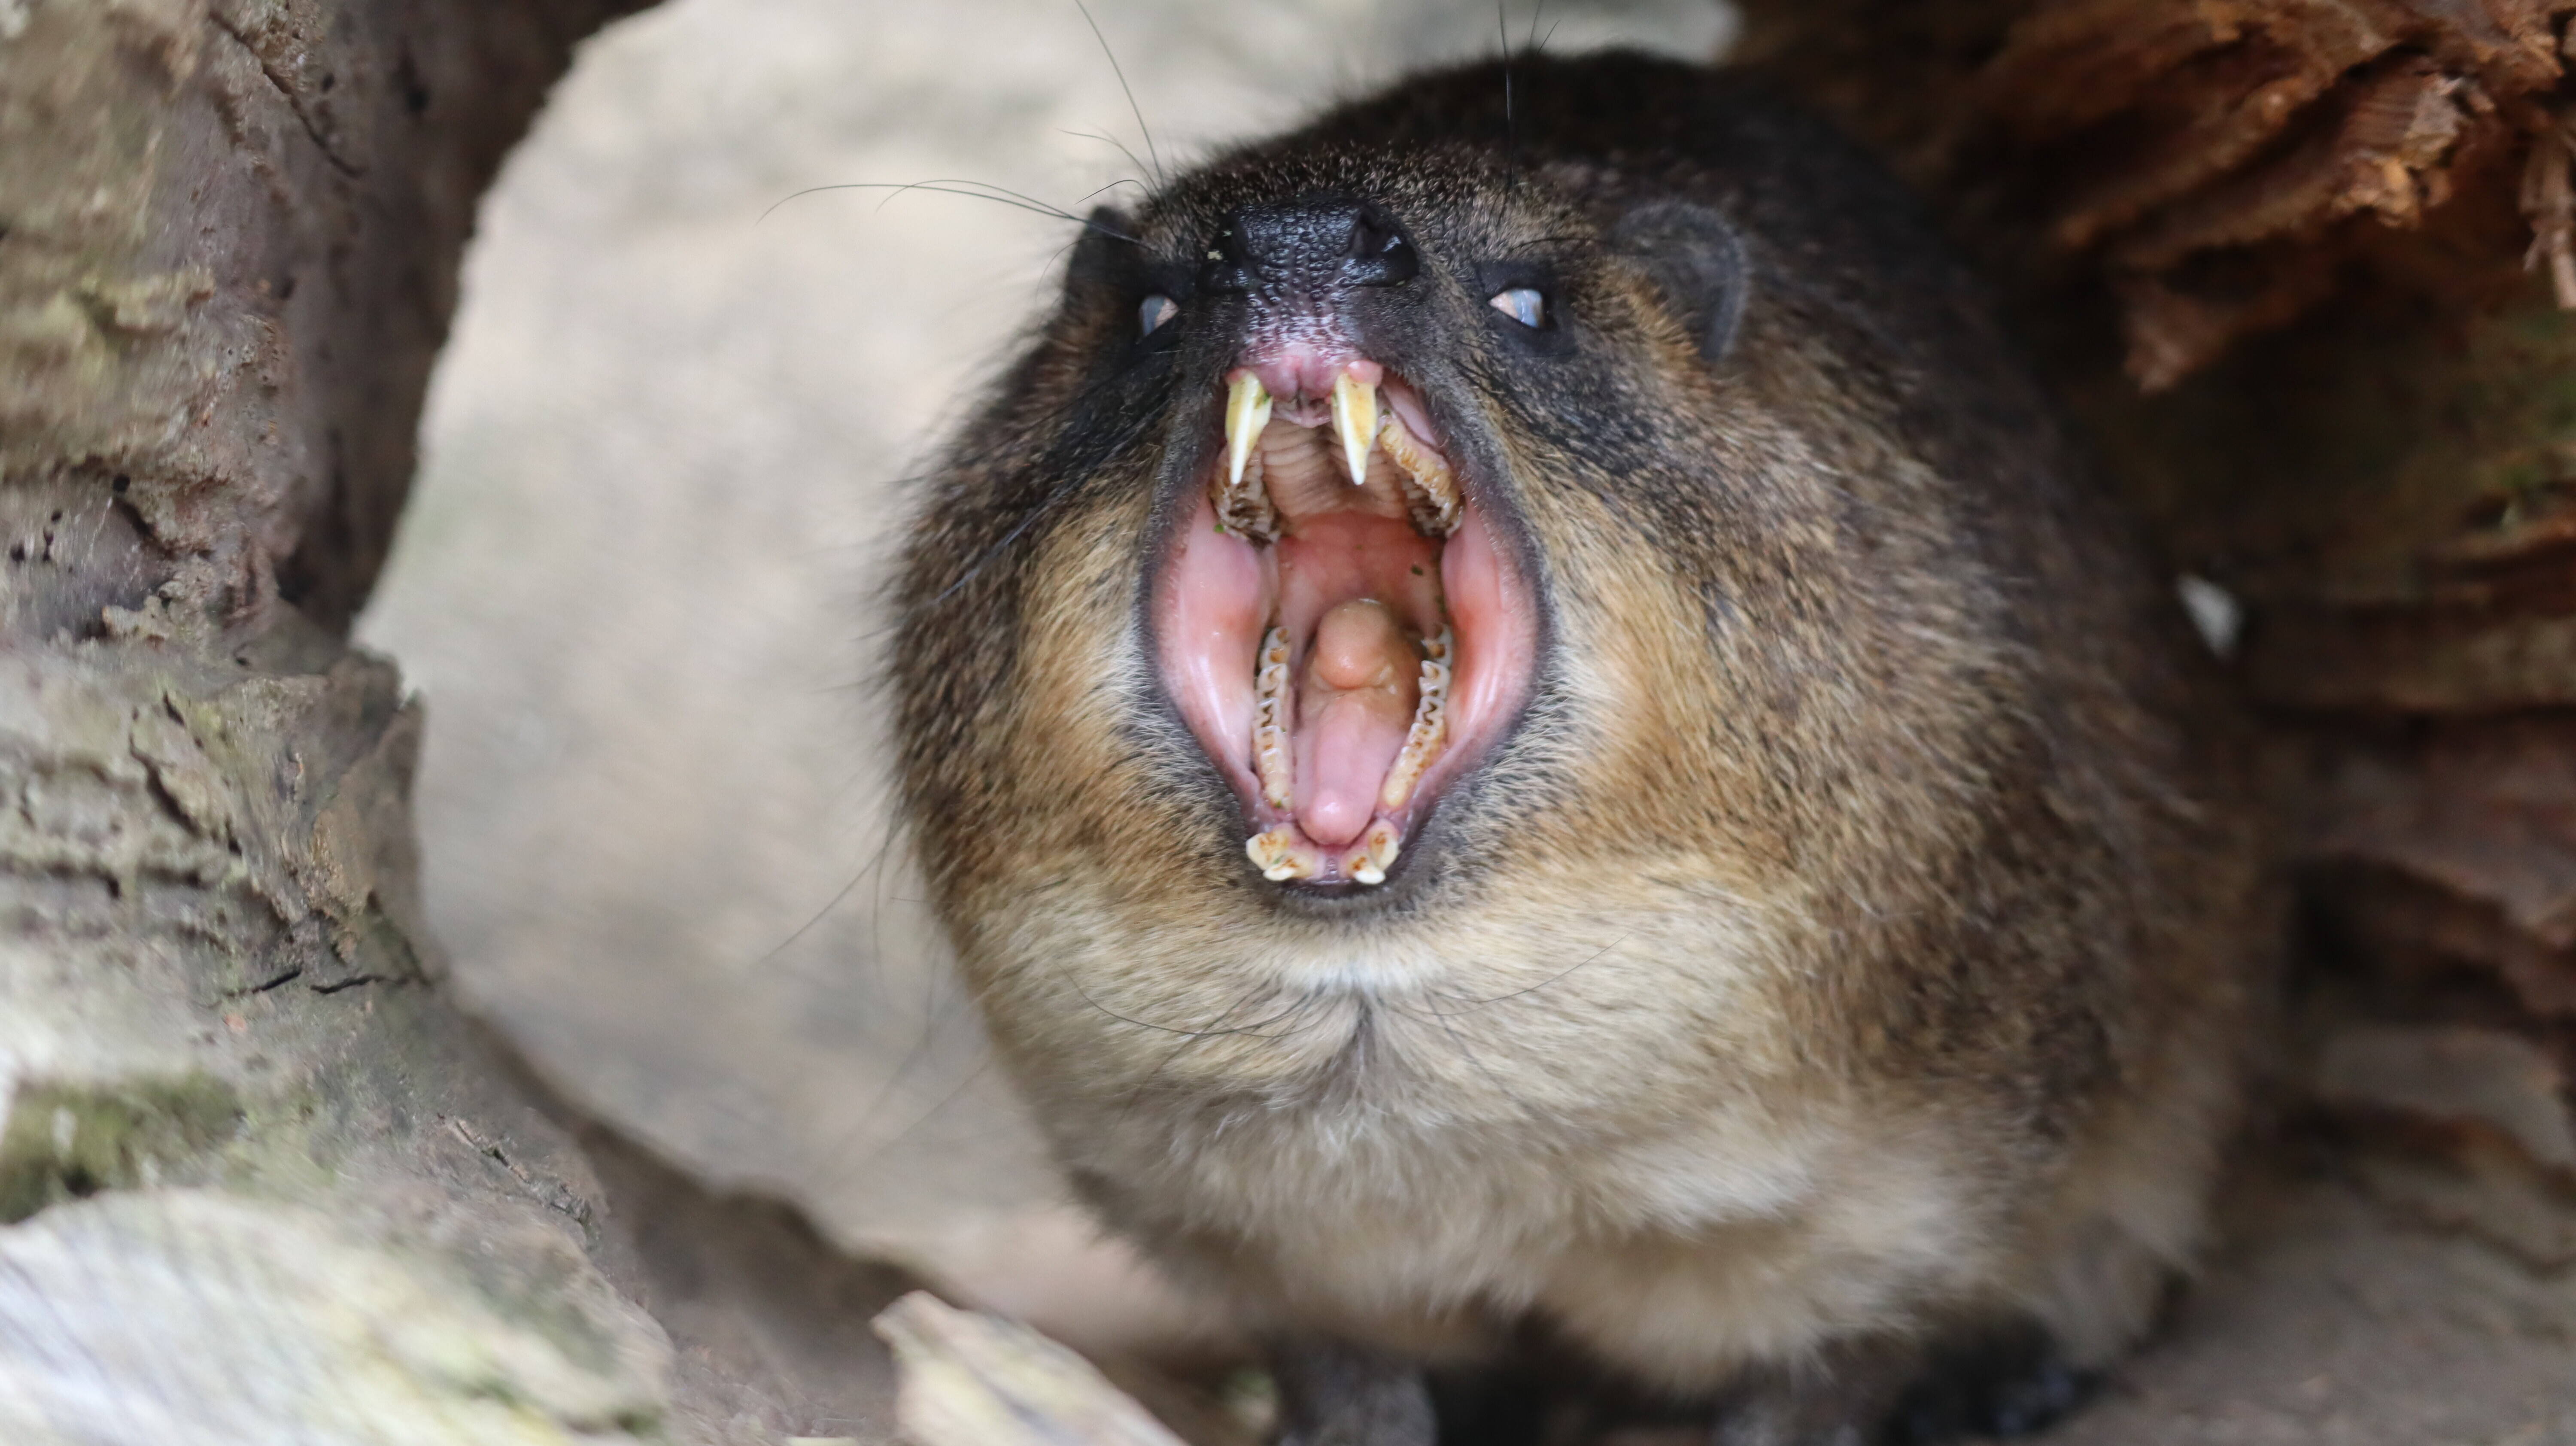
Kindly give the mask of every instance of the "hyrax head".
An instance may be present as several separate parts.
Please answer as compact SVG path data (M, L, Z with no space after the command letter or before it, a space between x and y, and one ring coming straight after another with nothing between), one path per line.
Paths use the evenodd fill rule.
M1484 66L1423 78L1177 179L1129 211L1098 213L1072 252L1060 305L950 455L909 552L898 662L909 807L935 887L974 969L1001 953L1185 963L1214 951L1339 971L1475 969L1465 941L1486 929L1540 931L1550 955L1635 930L1735 935L1942 876L1985 825L1986 791L2018 752L2046 654L2008 597L2070 548L2043 488L2049 433L1963 286L1892 190L1821 129L1690 67L1609 56L1574 62Z

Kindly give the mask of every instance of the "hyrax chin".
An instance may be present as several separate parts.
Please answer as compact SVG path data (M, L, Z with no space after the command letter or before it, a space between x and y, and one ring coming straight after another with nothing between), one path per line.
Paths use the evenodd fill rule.
M1724 73L1612 54L1502 65L1418 76L1096 215L1072 253L1060 302L948 453L908 543L898 648L904 798L936 898L997 1043L1076 1186L1113 1226L1278 1342L1290 1440L1429 1443L1429 1388L1540 1350L1647 1400L1703 1403L1723 1441L1852 1442L1933 1399L1909 1388L1978 1339L2046 1340L2052 1363L2001 1398L2025 1417L2133 1341L2198 1234L2249 1014L2245 952L2262 934L2250 840L2167 596L2097 508L1985 304L1897 188L1827 131Z

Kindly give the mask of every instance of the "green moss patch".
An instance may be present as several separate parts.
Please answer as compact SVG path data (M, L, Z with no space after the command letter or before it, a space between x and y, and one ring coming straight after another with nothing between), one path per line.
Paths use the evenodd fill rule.
M98 1084L22 1082L9 1101L5 1127L0 1127L0 1223L14 1223L60 1201L157 1183L164 1173L220 1147L237 1133L242 1117L241 1103L229 1084L200 1075Z

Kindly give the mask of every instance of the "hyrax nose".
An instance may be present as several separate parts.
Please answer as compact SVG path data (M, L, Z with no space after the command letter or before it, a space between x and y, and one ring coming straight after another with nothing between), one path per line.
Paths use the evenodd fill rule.
M1420 267L1415 249L1394 215L1378 203L1337 196L1310 196L1287 202L1238 208L1226 217L1218 242L1221 264L1209 281L1223 289L1274 289L1318 299L1344 287L1395 285L1412 279Z

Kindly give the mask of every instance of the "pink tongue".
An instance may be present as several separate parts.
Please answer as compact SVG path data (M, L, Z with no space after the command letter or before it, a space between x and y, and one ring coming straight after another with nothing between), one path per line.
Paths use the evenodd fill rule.
M1389 608L1373 600L1357 599L1337 604L1320 619L1297 690L1294 773L1298 823L1310 840L1331 847L1348 845L1362 834L1376 811L1378 793L1408 733L1418 694L1419 660Z

